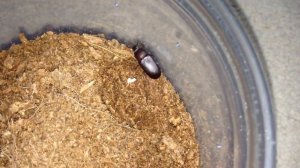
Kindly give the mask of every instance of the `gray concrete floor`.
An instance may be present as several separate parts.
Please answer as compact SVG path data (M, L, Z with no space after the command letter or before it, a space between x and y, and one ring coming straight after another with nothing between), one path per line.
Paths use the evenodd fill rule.
M256 35L262 49L268 68L272 85L277 125L277 168L300 168L300 102L300 0L237 0L248 19Z

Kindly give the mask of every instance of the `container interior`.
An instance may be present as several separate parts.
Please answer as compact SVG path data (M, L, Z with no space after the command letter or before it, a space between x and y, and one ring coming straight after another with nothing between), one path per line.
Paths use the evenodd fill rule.
M0 43L1 49L6 49L14 43L18 43L18 32L24 32L31 39L49 30L57 32L72 32L96 34L103 33L110 39L114 38L130 46L142 42L151 51L163 72L175 87L192 116L195 126L198 141L200 146L202 168L213 167L239 167L247 163L243 163L246 153L246 139L245 116L242 112L245 107L245 102L237 98L241 95L239 87L231 80L235 74L227 68L232 64L225 61L219 49L210 38L214 33L218 34L217 30L208 32L205 26L201 27L200 21L190 17L187 11L182 8L183 2L179 1L147 1L133 0L129 1L121 0L112 1L98 0L74 0L70 1L66 0L38 1L32 0L0 1L0 22L2 26L0 32ZM204 9L197 9L203 16L203 22L210 21Z

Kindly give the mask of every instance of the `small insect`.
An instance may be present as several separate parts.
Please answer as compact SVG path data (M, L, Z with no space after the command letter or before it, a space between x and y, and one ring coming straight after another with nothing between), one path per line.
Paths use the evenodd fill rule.
M134 55L136 59L137 59L139 64L147 75L152 78L155 79L159 78L161 75L161 71L159 67L155 62L151 55L147 53L145 49L139 44L137 44L137 45L133 47Z

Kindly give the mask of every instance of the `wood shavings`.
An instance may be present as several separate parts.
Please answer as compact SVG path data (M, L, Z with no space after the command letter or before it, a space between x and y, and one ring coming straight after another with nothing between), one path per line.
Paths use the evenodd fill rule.
M25 44L26 42L27 44L28 40L25 35L24 33L20 33L19 36L20 41Z
M95 81L96 80L94 80L90 82L85 85L82 86L80 90L80 93L82 93L94 85Z
M6 58L3 63L4 67L6 67L8 69L12 69L14 65L14 59L10 56L6 57Z

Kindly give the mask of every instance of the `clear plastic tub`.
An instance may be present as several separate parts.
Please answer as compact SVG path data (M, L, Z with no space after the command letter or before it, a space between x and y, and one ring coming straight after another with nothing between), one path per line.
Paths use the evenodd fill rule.
M234 14L232 9L224 1L168 0L164 1L132 0L128 1L86 0L44 0L40 1L34 0L11 0L9 1L0 1L0 41L1 49L6 49L13 43L18 43L18 32L24 32L32 38L48 30L60 32L103 33L109 38L115 38L130 46L139 41L144 43L152 52L163 71L174 85L192 116L196 127L197 139L200 145L201 157L201 167L205 168L218 167L226 168L251 167L275 167L275 132L270 95L267 80L263 69L263 65L253 43Z

